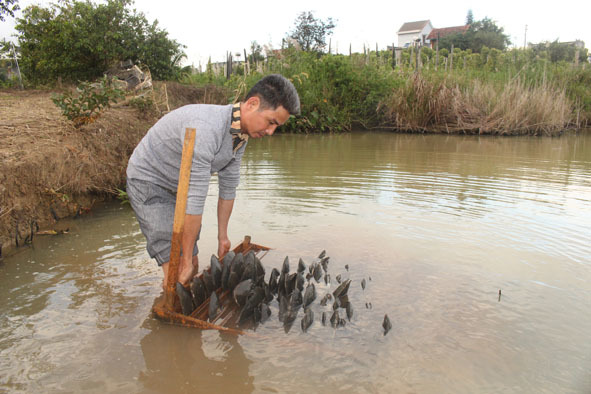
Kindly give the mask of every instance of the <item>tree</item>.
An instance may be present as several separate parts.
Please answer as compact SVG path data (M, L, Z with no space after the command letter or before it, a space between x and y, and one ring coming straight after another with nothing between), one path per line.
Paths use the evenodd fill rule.
M470 25L474 22L474 18L473 13L471 9L469 9L467 13L465 25Z
M148 65L155 79L170 79L178 72L180 59L184 56L181 44L168 38L168 33L158 27L157 21L150 24L143 14L129 9L130 0L109 0L102 4L70 0L64 0L45 8L36 5L25 8L15 27L18 32L22 68L25 75L34 82L44 82L60 78L72 81L93 79L101 75L116 62L129 59L136 63L140 62Z
M483 47L493 48L503 50L511 43L508 35L504 34L504 29L498 26L489 18L485 17L483 20L472 23L467 31L463 33L462 32L451 34L440 39L439 47L450 49L452 44L457 48L464 50L470 49L474 52L480 52Z
M326 46L326 38L331 35L334 28L336 26L332 18L329 18L325 21L315 18L312 12L308 11L309 12L302 12L297 18L294 23L294 29L288 34L288 38L296 41L303 51L321 52Z
M18 0L0 0L0 21L4 21L5 20L4 15L8 15L12 17L14 17L14 12L19 10L20 8L18 5Z

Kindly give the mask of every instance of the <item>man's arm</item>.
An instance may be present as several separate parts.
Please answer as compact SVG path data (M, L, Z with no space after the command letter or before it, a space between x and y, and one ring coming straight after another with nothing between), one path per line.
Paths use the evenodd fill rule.
M233 209L234 199L226 200L219 198L218 201L217 211L218 221L218 257L221 256L229 251L231 245L230 241L228 237L228 225L232 210Z

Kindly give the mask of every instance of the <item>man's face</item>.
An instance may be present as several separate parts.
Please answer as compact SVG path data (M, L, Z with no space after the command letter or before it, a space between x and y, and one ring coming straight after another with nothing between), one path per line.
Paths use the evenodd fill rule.
M248 134L250 138L259 138L272 135L278 126L282 125L288 120L290 115L288 111L282 106L277 107L275 110L271 109L261 109L260 100L258 97L250 97L241 107L241 128L244 133Z

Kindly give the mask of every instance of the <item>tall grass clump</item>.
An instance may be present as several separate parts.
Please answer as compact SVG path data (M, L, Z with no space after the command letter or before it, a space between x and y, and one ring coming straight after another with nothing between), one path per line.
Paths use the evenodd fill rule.
M515 134L556 134L573 123L574 106L564 89L560 89L547 82L533 87L519 78L511 79L498 89L493 82L473 80L462 88L455 78L442 77L436 74L427 76L420 73L413 73L401 89L392 91L379 105L378 112L382 114L385 126L408 131L424 131L510 135Z

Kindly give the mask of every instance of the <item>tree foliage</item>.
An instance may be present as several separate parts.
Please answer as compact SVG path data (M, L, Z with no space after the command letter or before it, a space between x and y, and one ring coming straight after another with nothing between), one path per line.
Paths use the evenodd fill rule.
M483 47L505 50L510 43L509 36L504 33L504 29L496 25L494 21L486 17L484 19L471 23L469 29L464 33L455 33L441 38L439 45L440 48L445 48L450 49L452 44L457 48L464 50L470 49L474 52L480 52Z
M467 13L466 20L465 24L468 25L472 25L470 24L474 23L474 18L473 13L471 9L469 9Z
M109 0L102 4L70 0L66 0L52 4L46 8L35 5L27 7L23 12L23 16L17 20L16 29L19 33L18 38L23 72L34 82L44 82L54 80L59 77L72 81L93 79L101 75L116 62L123 60L130 60L148 65L155 79L171 79L179 70L179 63L184 55L181 44L168 38L168 33L158 27L157 20L150 24L143 14L131 9L129 0Z
M4 21L5 19L4 15L8 15L12 17L14 17L14 12L19 10L20 8L18 4L18 0L0 0L0 21Z
M308 11L309 12L302 12L296 19L294 23L294 28L288 35L288 39L295 40L303 51L322 52L326 46L326 38L331 35L333 30L336 26L332 18L329 18L325 21L315 18L312 12Z

